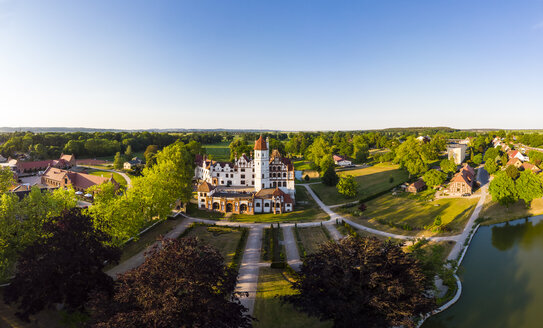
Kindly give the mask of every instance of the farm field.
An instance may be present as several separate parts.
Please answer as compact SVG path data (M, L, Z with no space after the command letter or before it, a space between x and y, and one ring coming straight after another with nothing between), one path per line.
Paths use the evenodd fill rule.
M242 235L242 230L238 228L216 226L196 225L185 235L185 237L189 236L198 238L198 239L215 247L221 254L224 258L226 263L228 264L232 262L238 244Z
M429 201L416 195L404 193L396 196L387 194L366 202L367 210L363 212L364 218L355 217L352 214L356 207L346 208L337 208L338 212L345 214L349 219L360 224L376 229L398 234L418 236L429 236L438 234L443 235L453 235L461 232L478 202L479 198L448 198ZM425 226L432 225L437 217L441 218L442 225L447 229L440 233L428 231L424 229Z
M407 181L408 177L408 173L404 170L400 169L398 165L387 163L374 165L370 167L346 171L338 172L338 176L347 175L353 175L358 185L358 195L354 197L349 198L339 194L336 187L327 186L323 184L316 184L310 185L312 189L323 202L328 205L333 205L345 203L365 197L371 196L390 189L397 185Z
M333 327L331 322L322 322L317 318L310 317L303 313L296 311L291 304L281 304L280 300L277 296L289 295L294 293L290 286L290 284L287 280L288 274L280 269L274 269L267 267L261 267L260 272L256 300L253 316L259 320L254 323L254 328L300 328L304 327L321 328Z
M211 155L213 159L213 160L220 161L229 161L230 159L230 155L229 142L221 142L223 143L211 144L207 144L202 146L203 149L205 149L207 155Z
M270 214L257 214L253 215L241 214L233 214L230 220L236 222L257 222L266 223L289 222L295 222L318 221L326 220L330 217L324 212L320 208L311 197L303 186L296 186L296 203L293 211L288 213L278 214L268 213Z

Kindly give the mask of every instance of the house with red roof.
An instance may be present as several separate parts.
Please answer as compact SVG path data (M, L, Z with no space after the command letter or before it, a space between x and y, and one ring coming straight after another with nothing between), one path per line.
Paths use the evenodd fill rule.
M115 180L112 175L109 177L103 177L82 173L63 170L53 167L49 167L41 177L41 183L50 188L66 188L71 187L75 190L85 192L89 188L93 186L109 182L111 182L118 187L120 186Z
M352 161L349 159L345 157L340 155L335 154L334 153L333 158L335 165L341 166L344 167L352 166Z
M453 195L457 195L472 194L475 182L475 170L468 165L466 163L459 172L454 175L450 182L449 187L449 194Z

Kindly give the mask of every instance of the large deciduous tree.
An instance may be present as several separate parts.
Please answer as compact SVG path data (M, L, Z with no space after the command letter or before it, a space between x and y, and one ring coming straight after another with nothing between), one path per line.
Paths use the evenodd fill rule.
M11 186L13 186L15 183L14 175L12 170L6 167L0 167L0 194L5 192L9 190Z
M397 148L395 152L396 156L395 158L395 162L400 164L401 167L407 169L410 175L419 175L427 171L428 169L427 161L430 159L426 153L428 153L427 148L423 149L422 143L412 137L410 137Z
M487 160L484 167L486 171L490 174L494 174L497 170L498 169L498 165L495 160Z
M95 295L91 303L92 313L92 326L96 328L118 328L141 327L172 328L183 327L215 327L234 328L251 326L251 317L245 314L247 310L240 302L237 294L233 294L236 282L236 271L225 265L222 257L216 249L193 238L184 238L173 240L164 240L161 246L156 246L148 255L144 264L139 267L120 276L116 284L114 295L111 299L104 293Z
M494 179L490 182L489 191L491 195L493 200L498 202L503 205L508 205L514 203L518 200L518 192L516 187L515 182L510 176L503 171L499 171L501 172L496 173Z
M543 196L543 187L541 178L535 175L532 171L527 170L520 173L520 177L516 181L516 188L520 199L524 200L527 206L531 206L530 205L533 199L539 198Z
M61 216L53 218L43 225L43 235L24 249L20 255L16 274L10 285L5 289L4 300L9 303L18 302L21 317L26 318L30 315L38 312L55 303L62 303L70 310L81 310L89 299L91 291L98 290L111 293L113 286L113 280L102 271L106 262L114 263L120 259L120 250L114 247L105 245L111 238L103 232L94 228L91 218L82 214L78 208L63 212Z
M353 176L352 175L348 175L346 176L342 176L339 181L337 185L337 189L339 193L347 197L351 198L356 196L358 192L358 185Z
M427 186L432 187L440 185L445 181L447 175L443 172L433 169L428 171L423 175L423 179Z
M400 246L389 242L382 242L374 238L359 238L347 237L336 243L323 244L317 253L307 256L301 268L299 280L293 283L293 287L298 293L283 297L284 301L291 303L298 309L322 320L333 320L335 327L363 327L376 328L399 326L415 327L414 317L430 311L436 302L426 295L427 278L421 269L420 264L414 257L403 252Z
M457 166L454 161L455 160L449 159L443 159L440 163L440 167L443 172L447 173L447 174L456 172L457 168Z

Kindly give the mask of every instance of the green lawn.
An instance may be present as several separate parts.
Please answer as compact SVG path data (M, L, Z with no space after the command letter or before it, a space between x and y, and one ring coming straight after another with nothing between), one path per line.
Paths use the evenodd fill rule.
M196 237L200 240L213 246L219 251L224 258L226 263L231 263L242 234L241 228L231 227L196 225L188 232L187 236L191 236Z
M293 163L295 170L299 170L301 171L308 170L312 170L311 161L299 160L298 161L294 161Z
M318 221L326 220L330 217L319 208L315 201L311 198L304 186L296 186L296 204L293 211L291 212L280 214L257 214L253 215L243 214L233 214L230 220L237 222L259 222L266 223L289 222L295 222Z
M111 174L113 174L113 178L123 187L127 187L127 183L126 181L120 174L113 172L103 171L95 169L93 170L88 170L87 174L98 176L102 176L107 178L111 177Z
M353 175L358 185L358 195L351 198L346 197L338 193L336 186L332 187L321 184L310 185L312 189L325 204L332 205L345 203L382 192L392 188L395 186L404 182L408 179L408 174L405 170L399 169L399 166L388 163L384 163L365 168L338 172L338 175Z
M298 232L303 245L307 255L315 253L318 249L320 245L329 241L328 237L323 230L325 227L317 226L319 227L298 228Z
M520 200L514 204L508 206L503 206L498 203L491 200L491 196L487 195L485 203L479 217L481 218L482 224L488 225L516 219L534 216L543 214L543 198L533 199L530 207L526 207L524 201Z
M352 213L357 207L345 208L336 208L337 211L343 213L348 217L354 221L369 227L394 233L399 234L418 236L429 236L439 234L444 235L457 234L461 232L478 202L479 198L451 198L428 201L418 195L414 195L402 193L396 196L389 194L384 195L370 201L366 202L367 210L363 213L364 218L353 217ZM425 226L432 225L436 217L440 216L442 221L442 225L446 226L448 231L437 233L424 230Z
M126 260L140 252L145 249L152 244L157 240L159 236L163 236L170 231L176 226L182 222L182 219L168 219L162 221L146 232L137 238L123 245L121 249L122 251L120 263Z
M205 148L206 154L207 154L212 156L213 160L220 161L229 161L230 159L230 155L229 142L220 142L222 143L213 144L209 144L203 145L204 150Z
M274 269L261 267L260 272L256 299L253 316L259 320L254 323L254 328L282 328L280 327L297 328L307 327L316 328L324 328L332 327L332 322L322 322L318 319L313 317L308 317L306 314L296 311L291 304L282 304L280 300L277 296L289 295L294 293L285 277L280 269Z

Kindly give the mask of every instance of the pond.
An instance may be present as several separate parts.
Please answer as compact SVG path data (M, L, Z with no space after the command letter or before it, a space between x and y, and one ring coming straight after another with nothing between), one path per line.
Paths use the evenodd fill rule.
M527 219L522 219L496 225L481 227L473 239L458 273L463 285L463 292L458 302L445 311L430 318L423 324L422 328L469 328L473 327L482 328L526 328L543 327L543 215Z

